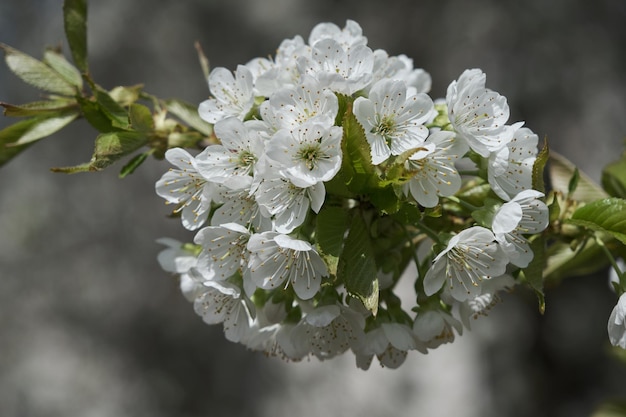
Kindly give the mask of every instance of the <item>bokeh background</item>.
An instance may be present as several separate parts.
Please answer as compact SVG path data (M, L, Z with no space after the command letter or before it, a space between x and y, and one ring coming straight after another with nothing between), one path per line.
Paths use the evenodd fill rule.
M49 172L49 167L79 164L90 159L95 133L81 121L32 147L0 170L0 416L37 417L163 416L167 417L234 416L462 416L467 417L588 416L605 400L626 398L626 368L612 357L606 338L606 320L617 298L609 289L606 274L573 278L547 293L547 312L541 317L533 295L523 290L505 296L503 302L457 341L424 355L414 352L400 370L380 369L376 363L367 373L356 369L351 355L326 362L287 363L252 352L224 340L219 327L206 327L179 293L176 281L157 266L158 237L192 238L177 222L166 218L167 209L153 191L155 182L167 168L165 162L149 161L130 177L119 181L115 167L103 173L66 176ZM176 97L197 103L209 96L192 43L200 41L213 66L232 68L254 57L271 55L281 40L301 33L305 38L316 23L329 20L343 26L347 18L359 21L372 47L410 56L433 76L432 97L444 97L446 86L466 68L481 67L487 74L488 86L508 97L512 121L522 120L541 137L548 137L552 148L569 158L597 181L603 165L619 157L626 132L626 2L622 0L530 0L426 1L404 0L369 1L309 0L111 0L91 2L89 14L89 50L92 75L104 87L144 83L146 90L161 97ZM64 45L61 0L0 0L0 41L40 58L45 45ZM0 69L0 100L12 103L35 101L41 93L23 84L2 65ZM0 128L12 122L0 117Z

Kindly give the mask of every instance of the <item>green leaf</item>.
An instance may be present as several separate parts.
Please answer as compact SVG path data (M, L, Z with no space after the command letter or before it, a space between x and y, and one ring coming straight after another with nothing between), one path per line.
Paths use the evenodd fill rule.
M11 117L22 117L43 116L78 107L75 100L48 100L46 101L41 101L33 102L21 105L14 105L7 103L0 102L0 106L4 107L4 115Z
M60 52L52 49L45 50L43 61L58 73L69 83L75 86L80 90L83 86L83 80L81 75L77 68L72 65Z
M368 191L368 194L372 203L380 212L388 214L392 214L397 212L401 206L401 202L393 186L389 185L383 188L375 188Z
M154 120L151 112L149 108L143 105L136 103L132 103L129 108L129 113L128 113L131 125L133 129L143 132L149 132L154 130Z
M328 206L324 205L316 217L316 239L322 252L337 257L340 255L343 245L345 234L348 224L348 213L344 208L336 206Z
M547 261L546 254L546 243L545 238L541 235L540 235L530 243L530 247L534 255L532 260L528 266L523 271L526 281L535 292L538 299L540 313L545 314L545 305L544 282L543 276Z
M80 71L84 73L88 73L87 54L87 0L65 0L63 6L65 31L74 62Z
M357 194L364 192L375 171L371 161L371 153L369 144L366 138L365 132L353 113L351 107L349 106L343 119L343 135L341 144L343 157L342 162L341 174L349 190Z
M539 153L533 165L532 172L532 179L533 189L537 190L545 194L544 175L544 169L548 160L550 156L550 151L548 145L547 139L546 139L543 147Z
M599 231L608 233L626 245L626 200L614 197L591 202L577 209L568 222L577 225L586 227L595 231Z
M110 118L101 106L94 100L79 96L77 100L83 115L90 125L100 132L105 133L121 130L120 129L113 127Z
M176 100L172 99L165 102L167 110L195 129L207 136L211 136L213 133L213 126L199 117L197 106L188 103L181 100Z
M568 195L571 199L582 202L588 202L608 197L601 187L595 183L592 179L583 172L579 172L576 189L573 193L569 193L571 180L574 176L577 169L573 163L563 156L553 151L550 151L550 157L548 167L548 171L552 190Z
M378 302L379 292L377 274L377 269L372 248L370 235L364 220L358 212L353 217L348 235L345 241L344 247L339 260L340 266L338 269L339 278L344 282L348 294L360 300L366 308L376 315L378 310Z
M46 64L30 56L8 46L0 43L0 48L4 50L5 54L5 60L10 70L25 82L35 87L48 92L69 96L74 96L77 92L77 88L67 81L56 71Z
M619 161L610 164L605 167L602 173L602 180L601 178L602 185L608 194L615 197L626 198L626 153L624 153Z
M128 112L110 96L108 92L97 86L94 89L96 101L100 107L100 108L111 122L111 125L116 128L123 129L129 129L129 119Z
M148 142L147 136L140 132L117 131L115 132L104 133L98 136L96 140L94 153L90 162L76 166L68 167L52 168L53 172L72 173L92 171L100 171L112 164L121 158L137 150L143 146Z
M574 172L568 184L568 195L572 195L576 190L580 179L580 173L578 169L579 168L575 168Z
M151 153L151 150L139 154L134 157L124 166L120 172L119 177L120 179L124 178L128 175L133 173L147 158Z
M59 114L53 117L37 118L35 123L18 138L13 144L16 145L22 145L36 141L52 134L58 131L74 120L78 117L78 113L74 112L69 112L71 113Z
M75 119L79 115L76 113L60 113L56 115L43 117L36 117L23 120L11 125L0 131L0 165L4 164L36 141L44 137L51 135L65 126Z

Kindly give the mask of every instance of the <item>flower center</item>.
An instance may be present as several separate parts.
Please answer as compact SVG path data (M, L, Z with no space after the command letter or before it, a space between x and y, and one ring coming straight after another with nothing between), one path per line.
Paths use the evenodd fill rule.
M383 137L388 141L395 131L396 129L395 122L392 116L386 116L382 118L379 124L372 129L371 133L377 134Z
M310 170L317 168L318 161L324 157L324 155L317 144L311 144L313 145L306 146L300 149L300 150L297 154L297 159L304 162L305 166Z
M255 155L249 151L244 151L240 153L239 158L239 166L242 167L250 167L255 163L257 159Z

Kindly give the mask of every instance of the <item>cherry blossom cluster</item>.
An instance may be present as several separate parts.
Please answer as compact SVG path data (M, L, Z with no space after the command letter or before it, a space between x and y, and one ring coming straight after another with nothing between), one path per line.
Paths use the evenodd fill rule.
M498 300L499 291L513 287L533 258L530 240L548 226L548 211L542 193L533 189L533 168L538 152L538 137L521 123L508 124L509 110L505 97L486 87L486 75L479 69L468 69L449 85L445 98L434 100L428 95L432 77L405 55L390 56L383 50L371 50L358 23L349 20L343 28L331 23L318 24L306 41L300 36L282 41L273 58L256 58L232 71L215 67L207 77L211 98L199 104L199 116L213 125L216 142L195 155L177 147L167 151L166 158L173 166L156 184L156 193L174 206L185 228L196 233L192 244L162 239L167 248L158 255L162 267L180 277L181 290L207 324L222 324L227 340L295 361L312 355L323 361L351 349L360 368L367 369L375 355L383 366L398 367L411 349L425 352L451 340L471 325L469 320L485 314ZM357 236L357 224L365 224L366 249ZM334 245L327 244L327 236L338 228ZM410 281L414 292L407 295L403 281ZM363 281L371 283L371 291L361 290ZM374 276L363 276L370 266L374 266ZM406 298L414 302L408 307L401 306Z

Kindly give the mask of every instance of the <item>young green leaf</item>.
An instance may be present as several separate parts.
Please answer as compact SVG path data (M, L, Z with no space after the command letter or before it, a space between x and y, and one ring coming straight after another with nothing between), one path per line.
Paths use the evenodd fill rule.
M11 125L0 131L0 166L7 162L27 147L36 141L52 134L64 127L76 118L79 114L75 113L58 113L54 115L35 117L23 120Z
M600 200L594 201L579 208L574 212L569 222L596 231L606 232L626 245L626 200L618 198L607 198Z
M341 144L343 157L342 162L342 167L340 172L349 190L358 194L364 192L375 171L371 161L371 153L369 144L366 139L365 132L353 113L349 105L342 122L343 128L343 135Z
M129 108L129 117L132 128L138 131L145 132L149 132L154 130L154 120L151 112L149 108L143 105L136 103L132 103Z
M135 156L126 164L124 166L120 172L119 177L120 179L124 178L128 175L133 173L147 158L151 154L150 150L139 154Z
M366 308L376 315L378 308L378 300L379 294L377 274L377 269L372 248L370 235L364 220L358 212L353 217L340 259L340 266L338 269L339 278L343 281L348 294L360 300Z
M129 129L129 119L128 112L110 96L108 92L98 86L95 86L94 90L96 101L101 109L110 121L112 126L119 129Z
M91 161L77 166L53 168L52 172L73 173L93 171L99 171L107 167L123 157L130 154L143 146L147 143L148 139L146 135L140 132L117 131L102 134L97 137L95 144L95 149Z
M48 92L68 96L74 96L77 92L77 88L66 80L56 71L46 64L30 56L8 46L0 43L0 49L4 49L6 64L12 72L25 82L35 87Z
M87 0L65 0L63 6L65 31L74 62L80 71L84 73L88 73L87 54Z
M327 206L323 206L316 218L316 238L320 248L323 253L337 257L340 255L343 245L345 234L348 224L348 220L347 211L341 207Z
M75 108L78 112L78 107L75 100L60 100L50 100L33 102L21 105L14 105L7 103L0 102L0 106L4 107L4 115L10 117L21 117L44 116Z
M533 189L540 191L545 193L544 176L544 169L548 160L550 156L550 151L548 145L547 139L546 139L543 147L540 151L533 165L532 172L532 181Z
M75 86L80 90L83 86L83 80L81 75L77 68L72 65L60 52L52 49L45 50L43 61L57 72L69 83Z

